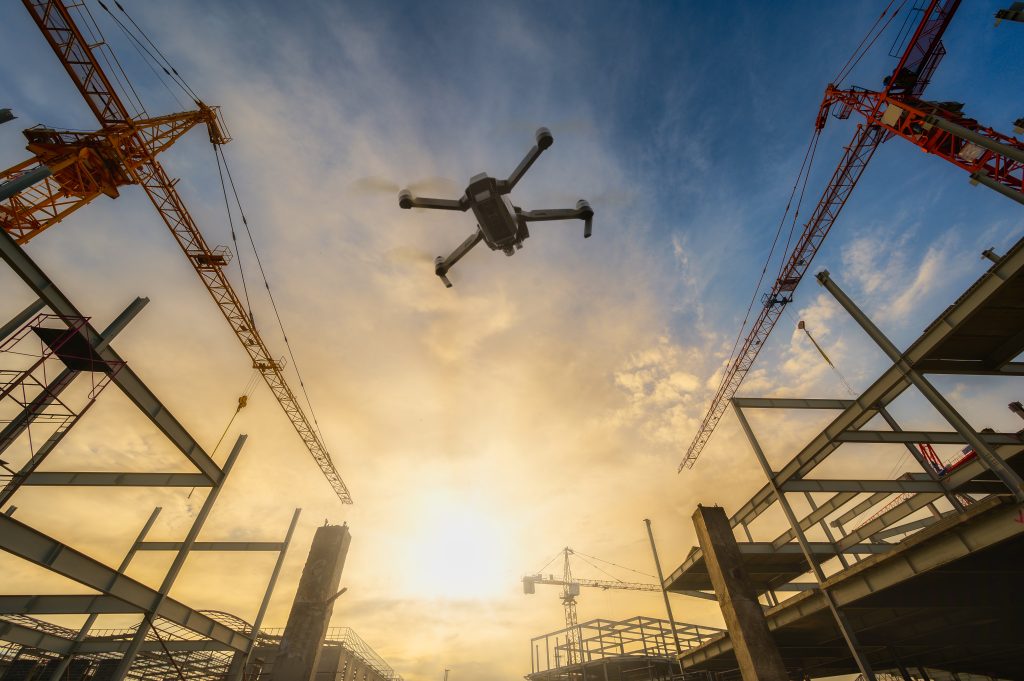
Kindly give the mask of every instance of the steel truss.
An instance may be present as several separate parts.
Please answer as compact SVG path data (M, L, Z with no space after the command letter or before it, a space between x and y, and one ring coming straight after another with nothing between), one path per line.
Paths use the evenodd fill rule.
M198 537L246 441L244 434L237 439L223 466L219 467L111 347L110 340L145 306L146 299L137 299L101 335L7 233L0 232L0 256L39 298L0 329L0 416L5 420L0 435L0 452L21 468L8 467L0 502L6 506L23 485L70 486L191 486L210 489L186 537L180 541L145 541L161 509L154 510L118 568L112 568L15 518L13 505L0 515L0 550L91 588L93 595L0 595L0 672L50 681L89 672L107 679L176 678L179 672L190 679L222 679L236 654L244 661L253 648L300 514L297 508L283 540L267 542L198 541ZM198 473L126 472L40 472L36 470L94 402L108 382L116 385L195 466ZM191 551L270 551L278 556L255 621L250 625L227 614L198 610L167 596ZM155 589L123 574L138 551L170 551L175 555L161 585ZM143 617L131 632L105 632L92 630L99 614L136 613ZM85 624L77 631L53 625L35 616L87 614Z
M533 681L583 679L587 675L595 674L600 678L605 678L598 669L604 663L625 664L627 677L629 670L643 670L643 678L647 679L649 670L659 677L672 676L678 649L674 643L678 640L682 650L693 649L723 633L722 629L708 626L676 622L674 627L669 621L643 616L638 616L620 621L596 619L581 623L571 632L565 628L531 639L531 674L526 676Z
M909 348L901 353L825 272L816 275L819 282L893 362L879 379L854 400L733 397L731 405L768 483L729 519L746 539L737 543L755 587L765 600L770 629L818 612L827 613L846 644L830 651L815 648L820 668L851 658L865 679L876 678L872 668L899 669L900 653L861 643L844 610L867 596L1010 539L1024 537L1024 488L1020 474L1024 449L1024 431L999 433L975 428L924 375L933 372L983 376L1020 374L1020 362L1015 361L1024 348L1024 239L1005 256L992 258L996 263ZM837 410L836 418L777 471L772 468L746 414L751 410ZM901 473L894 479L837 479L812 477L813 472L844 443L903 446L922 470ZM904 430L887 408L910 387L923 397L953 430ZM706 587L705 556L695 548L679 568L664 581L667 589L678 592ZM684 668L713 669L707 664L732 649L727 637L680 656ZM780 508L789 528L769 541L753 539L752 526L772 507ZM940 465L931 444L965 447L952 464ZM1024 655L1024 646L999 648L998 655ZM867 425L881 420L889 430L868 430ZM799 590L795 596L781 600L782 590Z

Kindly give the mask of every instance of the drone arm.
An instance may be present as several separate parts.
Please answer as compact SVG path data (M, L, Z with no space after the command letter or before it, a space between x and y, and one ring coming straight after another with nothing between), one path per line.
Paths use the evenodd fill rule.
M510 193L520 179L539 157L542 152L553 144L553 137L548 129L542 127L537 130L536 135L537 143L533 146L507 180L499 181L499 190L504 194Z
M399 195L399 204L402 209L419 208L423 208L449 210L466 211L469 207L468 201L464 198L457 200L432 198L414 197L409 190L403 190Z
M447 288L451 288L452 284L446 277L447 272L464 256L483 239L482 231L478 229L461 244L446 258L438 257L435 261L435 272L443 282Z
M575 209L547 209L528 211L520 211L517 216L525 222L538 221L549 221L573 219L581 219L585 222L584 238L590 238L592 230L592 220L594 212L587 201L580 199Z

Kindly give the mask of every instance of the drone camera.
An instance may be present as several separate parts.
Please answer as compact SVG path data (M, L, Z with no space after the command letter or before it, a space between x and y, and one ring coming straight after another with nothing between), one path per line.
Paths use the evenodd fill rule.
M399 206L404 209L409 209L413 207L413 195L408 189L404 189L399 192Z
M542 151L552 146L553 142L553 136L549 129L545 127L540 127L536 132L536 139L538 147Z

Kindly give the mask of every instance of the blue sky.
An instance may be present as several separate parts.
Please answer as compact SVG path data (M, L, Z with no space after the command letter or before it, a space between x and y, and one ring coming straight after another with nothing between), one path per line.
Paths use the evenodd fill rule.
M714 377L732 345L808 142L822 93L885 5L874 1L855 3L523 3L231 2L123 3L207 103L221 105L235 140L225 148L329 445L358 504L338 509L264 389L233 429L249 432L251 456L239 463L239 488L225 491L221 530L250 537L286 523L293 505L306 507L299 546L324 516L351 523L355 539L345 578L352 586L334 621L352 626L412 681L431 677L446 664L485 680L521 674L528 668L527 638L558 627L562 615L554 593L522 597L517 580L566 544L619 563L649 569L641 518L653 518L666 565L676 566L694 539L688 518L697 502L739 504L762 483L728 418L694 471L673 474L715 387ZM215 442L250 371L233 339L139 190L128 187L116 201L100 199L28 246L80 305L105 323L138 293L154 301L120 340L121 351L199 437ZM981 249L1004 250L1024 233L1018 205L968 181L962 172L896 138L880 148L816 260L904 346L982 270ZM556 141L516 189L515 202L527 208L570 206L576 197L588 197L597 212L593 239L583 241L578 224L541 224L513 259L477 249L453 270L454 290L443 290L429 262L457 245L474 228L468 215L398 211L393 193L360 190L366 177L402 185L423 178L448 178L456 191L480 170L500 177L514 169L540 124L551 128ZM1000 2L964 2L946 36L947 54L927 96L965 102L970 116L1007 133L1019 116L1024 54L1021 25L991 21ZM854 387L864 388L882 366L880 356L808 279L780 323L745 387L746 394L842 395L842 386L793 327L802 317ZM0 153L10 166L25 157L20 129L34 123L88 129L89 113L20 5L7 3L0 46L0 94L20 119L0 127ZM229 242L215 164L204 134L197 130L165 154L164 161L211 243ZM126 408L108 393L69 448L112 465L174 460L154 438L120 427ZM26 495L23 513L83 548L104 551L132 533L158 499L145 490L103 500L123 508L124 526L66 530L48 497ZM96 4L88 3L152 114L179 108ZM802 215L809 214L856 123L831 119L822 137ZM251 617L254 600L208 587L232 567L213 563L183 578L183 593ZM655 595L585 594L580 618L661 613ZM1012 389L965 382L948 384L968 414L1000 413ZM893 67L890 29L846 82L874 89ZM811 434L797 423L776 423L778 457ZM4 315L28 302L16 281L2 273ZM253 304L271 346L284 351L265 299ZM192 512L183 498L160 498L177 528ZM717 625L714 609L684 601L686 617ZM281 589L268 623L283 623L291 593ZM398 628L419 632L420 644L410 648L389 635ZM301 568L300 550L290 561L285 582ZM110 510L98 503L81 512L102 517ZM906 415L933 418L911 403Z

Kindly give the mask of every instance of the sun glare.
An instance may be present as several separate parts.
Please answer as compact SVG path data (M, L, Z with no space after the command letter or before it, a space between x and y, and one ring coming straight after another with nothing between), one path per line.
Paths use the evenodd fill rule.
M495 510L476 503L434 497L420 506L421 510L411 527L412 537L407 546L403 584L408 595L419 598L468 599L496 598L515 584L514 566L509 564L511 535L510 528L502 522Z

